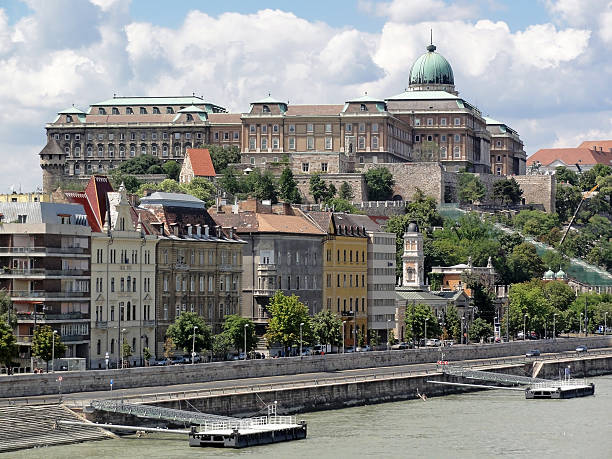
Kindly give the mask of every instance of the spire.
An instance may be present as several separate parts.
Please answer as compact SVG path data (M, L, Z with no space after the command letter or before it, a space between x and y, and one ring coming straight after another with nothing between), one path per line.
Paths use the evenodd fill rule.
M430 45L429 45L426 47L427 51L432 52L436 51L436 47L437 46L433 45L433 31L434 30L430 29Z

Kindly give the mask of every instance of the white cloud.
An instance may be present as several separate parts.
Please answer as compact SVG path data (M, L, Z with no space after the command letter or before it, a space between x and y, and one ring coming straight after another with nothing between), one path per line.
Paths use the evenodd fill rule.
M443 20L450 17L454 20L470 19L476 16L478 9L474 4L466 2L449 2L442 0L392 0L389 2L376 3L372 1L361 0L358 5L364 11L385 17L395 22L410 23L416 23L425 22L428 20Z

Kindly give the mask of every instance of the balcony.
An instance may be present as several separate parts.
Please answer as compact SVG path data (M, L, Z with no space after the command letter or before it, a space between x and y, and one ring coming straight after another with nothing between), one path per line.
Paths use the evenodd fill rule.
M80 341L88 341L90 340L89 335L68 335L66 336L61 336L61 341L65 343L75 342Z
M189 265L184 263L177 262L175 265L175 269L178 270L187 270L189 269Z
M39 256L61 254L80 254L89 255L88 249L80 247L0 247L0 256L4 254L15 255L28 255Z
M151 327L151 328L155 326L155 321L153 320L143 320L142 322L142 326L145 327Z
M38 278L49 277L59 277L82 276L90 276L90 272L87 270L73 269L61 270L56 270L41 268L18 269L5 267L0 273L0 278L23 278L34 277Z
M15 337L18 345L30 344L32 343L33 335L16 335Z
M39 290L23 291L18 290L10 292L11 298L14 302L20 299L34 299L43 300L46 298L51 299L66 298L70 299L79 298L90 298L90 292L76 292L72 291L64 292L51 292Z
M254 289L253 292L254 296L261 296L270 297L275 295L276 289Z
M98 329L107 329L108 327L108 321L96 321L95 324L95 328Z
M277 271L277 265L275 264L263 264L259 263L257 269L259 274L265 272L271 274Z

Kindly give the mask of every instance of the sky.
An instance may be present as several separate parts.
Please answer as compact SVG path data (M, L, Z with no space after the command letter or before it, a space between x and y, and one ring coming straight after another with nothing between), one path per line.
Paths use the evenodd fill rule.
M123 96L184 95L196 94L235 113L248 110L249 103L267 95L294 103L340 103L365 93L384 99L402 92L407 85L410 67L429 42L430 29L438 52L451 62L459 95L478 107L483 114L504 122L519 132L529 156L540 148L577 146L582 140L612 139L612 0L335 0L283 1L227 0L223 1L101 0L0 0L0 177L0 192L14 190L33 191L42 184L38 154L45 144L45 124L53 120L57 112L74 104L82 110L115 94Z

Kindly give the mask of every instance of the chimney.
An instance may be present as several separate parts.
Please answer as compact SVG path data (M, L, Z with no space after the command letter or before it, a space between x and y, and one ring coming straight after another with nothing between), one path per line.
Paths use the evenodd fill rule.
M215 228L215 236L217 237L221 237L221 227L220 225L216 225Z
M196 226L196 232L198 237L202 236L201 235L201 226L202 225L198 224Z
M230 239L233 239L234 235L234 227L229 227L229 235Z
M208 237L209 235L209 227L208 225L204 225L205 235L206 236Z
M192 235L192 226L193 225L189 224L187 226L187 233L190 238Z

